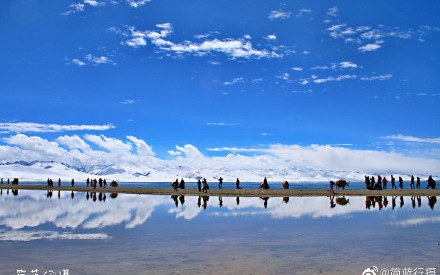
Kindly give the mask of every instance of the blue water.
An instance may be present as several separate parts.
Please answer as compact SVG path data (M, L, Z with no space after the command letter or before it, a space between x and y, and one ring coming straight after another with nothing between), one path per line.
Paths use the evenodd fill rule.
M16 269L27 270L27 274L36 269L42 274L50 270L58 272L68 269L70 274L362 274L365 269L375 265L378 269L404 268L437 268L439 273L440 241L440 208L435 197L303 197L280 198L234 197L162 196L125 194L112 195L108 193L57 192L18 190L18 195L3 189L0 195L0 250L3 254L0 264L0 274L17 274Z

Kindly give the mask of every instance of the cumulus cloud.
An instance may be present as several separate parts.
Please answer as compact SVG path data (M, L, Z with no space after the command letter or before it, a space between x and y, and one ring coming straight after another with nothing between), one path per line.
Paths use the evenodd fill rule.
M337 17L338 16L338 12L339 10L337 6L336 6L329 8L326 14L329 16L333 17Z
M291 14L290 12L284 12L279 10L277 11L271 11L269 14L268 18L272 20L282 19L286 19L290 18Z
M230 175L250 180L254 180L266 174L270 174L277 178L312 178L321 180L326 178L325 173L331 175L343 173L346 177L355 177L355 171L371 173L432 174L440 168L440 161L432 158L410 157L396 153L382 151L360 150L328 145L313 145L307 146L275 144L267 147L255 148L223 147L206 149L212 152L227 152L226 156L210 156L206 155L194 145L175 146L175 150L167 151L174 159L162 159L157 157L152 147L143 140L133 136L127 136L124 140L101 135L69 136L64 135L52 140L22 134L18 134L3 139L4 145L0 145L0 159L10 162L19 161L55 161L77 167L86 167L90 165L113 165L115 169L122 168L126 171L153 171L157 172L156 180L163 176L167 179L172 175L183 173L185 177L192 178L201 175L213 177L226 171ZM387 139L422 140L401 136L391 136ZM438 138L430 140L421 139L425 142L439 143ZM181 165L189 168L181 170ZM321 176L312 171L319 171Z
M0 132L7 133L27 133L32 132L37 133L52 132L75 131L103 131L115 128L112 124L100 125L69 125L49 124L45 124L26 122L18 122L16 123L0 123Z

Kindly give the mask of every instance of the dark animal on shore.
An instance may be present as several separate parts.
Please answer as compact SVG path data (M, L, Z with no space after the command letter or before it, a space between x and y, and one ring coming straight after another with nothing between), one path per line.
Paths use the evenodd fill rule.
M112 187L118 187L118 182L117 182L114 180L113 180L110 185Z
M336 183L336 188L338 189L340 188L345 189L346 186L349 186L349 181L347 182L346 180L340 179L341 180L337 180Z
M284 181L282 184L283 188L285 189L289 189L289 185L288 181Z
M19 181L19 179L18 178L14 178L14 180L12 182L13 185L18 185Z
M349 204L349 199L347 199L344 197L339 197L337 198L336 199L336 203L339 205L343 206Z
M435 189L436 185L436 183L434 179L432 179L432 176L429 176L427 182L428 182L427 189L432 188L430 189Z
M260 184L259 188L262 189L270 189L270 187L267 181L267 180L266 176L263 181L264 182Z

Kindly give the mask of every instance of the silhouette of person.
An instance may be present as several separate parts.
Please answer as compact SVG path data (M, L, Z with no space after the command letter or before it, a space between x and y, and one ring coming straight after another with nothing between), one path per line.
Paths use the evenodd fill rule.
M419 189L420 189L420 177L417 176L416 179L416 188Z
M388 182L385 176L384 178L383 176L382 181L383 189L387 189L387 182Z
M222 190L223 179L221 176L219 179L219 186L218 184L220 190L221 188Z
M236 180L236 189L241 189L240 186L240 181L238 177Z
M183 206L185 202L185 196L181 195L179 198L179 200L181 204L181 206Z
M61 179L59 177L58 184L59 188L61 185Z
M197 205L200 209L201 203L201 196L198 196Z
M197 183L198 191L201 192L201 180L199 179Z
M396 185L395 184L395 177L394 179L393 175L391 175L391 179L392 189L397 189Z
M236 201L237 207L240 203L240 197L236 197Z
M203 196L203 209L206 210L208 201L209 201L209 196Z
M416 206L416 204L415 197L413 196L411 196L411 201L413 210Z
M87 177L86 184L87 182L87 187L89 187L90 181L89 177L88 179Z
M185 182L183 178L182 178L180 182L180 187L181 189L185 189Z
M392 209L394 210L396 206L396 200L395 202L396 198L394 195L392 198Z
M171 198L172 198L174 202L176 207L178 207L178 196L176 195L172 195Z
M74 191L71 191L71 199L74 199Z
M410 187L411 189L415 189L415 185L414 180L415 180L413 175L411 175L410 183Z
M334 188L333 188L335 184L335 182L334 181L330 181L330 184L329 193L334 194Z
M61 195L61 193L59 189L58 191L58 199L60 199Z
M400 196L400 207L401 209L404 205L404 197L402 196Z
M420 209L421 206L421 197L419 196L417 196L417 204Z
M223 205L223 201L221 196L219 196L219 206L222 207Z
M388 204L388 201L386 196L384 196L383 203L384 207L386 208Z
M74 188L74 183L75 183L73 178L71 181L72 188L73 186Z
M330 197L330 208L335 208L336 206L336 204L334 202L334 196L330 196L329 199ZM368 201L369 203L369 200L366 200L366 203ZM369 206L366 207L369 209Z
M399 182L399 188L402 189L403 189L403 181L402 177L399 176L399 180L398 178Z

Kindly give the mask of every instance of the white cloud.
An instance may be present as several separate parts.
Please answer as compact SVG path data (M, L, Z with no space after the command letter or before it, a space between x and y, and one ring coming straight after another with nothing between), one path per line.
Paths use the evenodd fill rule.
M238 39L228 38L220 40L216 38L210 39L200 42L192 42L187 40L181 43L176 43L166 39L169 36L173 33L173 26L169 23L155 25L161 30L157 31L137 31L134 26L129 26L128 29L130 38L122 43L128 46L137 47L143 43L146 38L150 39L152 44L156 46L161 51L170 52L178 55L189 54L193 54L196 56L202 56L211 55L217 53L221 53L227 55L232 59L241 58L249 59L250 58L279 58L283 56L283 53L278 53L270 49L255 49L249 40L251 36L246 36Z
M137 101L132 99L128 99L119 103L125 105L133 104Z
M386 139L394 140L398 140L403 141L410 142L427 143L440 144L440 137L436 138L423 138L411 136L407 136L399 134L398 135L394 135L383 137Z
M237 77L235 78L230 81L224 82L223 85L230 86L228 85L233 85L239 83L244 83L245 81L243 77Z
M211 126L234 126L238 125L237 123L233 123L217 122L209 122L207 123L206 124L206 125Z
M284 80L289 80L290 76L288 73L284 73L276 77Z
M303 68L301 67L292 67L291 69L295 71L303 71Z
M339 65L340 68L358 68L358 65L352 62L348 61L342 61L344 62L340 62Z
M89 62L97 65L102 64L115 64L112 60L105 56L94 56L90 54L87 54L85 57L85 59L89 61Z
M277 38L278 37L274 34L270 34L271 35L267 35L265 38L264 36L265 39L270 41L271 40L276 40Z
M298 14L294 15L297 17L301 17L305 14L307 13L311 13L312 11L312 10L307 8L303 8L299 10Z
M440 217L420 217L418 218L413 218L401 221L393 222L391 224L403 227L421 225L419 224L434 223L440 223Z
M151 1L152 0L125 0L129 5L130 6L134 8L137 8L142 6Z
M339 75L341 76L333 77L333 76L325 78L317 78L313 80L314 83L318 83L319 84L329 82L338 82L344 80L351 79L355 79L358 77L355 75Z
M73 59L72 58L71 63L79 66L83 66L87 64L86 63L78 59Z
M18 122L16 123L0 123L0 131L10 133L21 133L32 132L36 133L51 132L76 131L103 131L115 128L112 124L100 125L70 125L48 124L44 124L25 122Z
M136 48L142 47L147 45L147 42L144 37L134 37L124 42L124 44L131 47Z
M328 9L327 14L328 16L337 17L338 15L339 10L337 6L335 6L333 7Z
M272 20L281 19L286 19L290 18L291 14L290 12L284 12L279 10L277 11L271 11L269 14L268 18Z
M379 49L380 47L381 49L381 45L377 44L367 44L358 48L361 52L366 52L375 51Z
M23 241L46 240L62 239L75 240L94 240L98 239L102 240L111 238L105 233L93 233L89 234L83 233L59 232L55 231L31 231L13 230L11 231L0 231L0 241Z
M384 80L388 80L392 78L392 74L388 74L384 75L374 76L366 77L362 77L361 80L366 81Z

